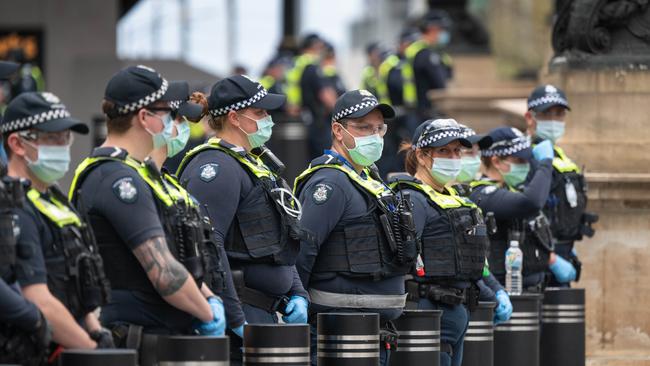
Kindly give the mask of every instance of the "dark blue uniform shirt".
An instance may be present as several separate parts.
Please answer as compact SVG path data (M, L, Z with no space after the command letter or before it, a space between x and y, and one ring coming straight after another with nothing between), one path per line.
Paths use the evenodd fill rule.
M206 207L214 227L216 240L219 245L223 246L227 235L241 201L246 197L254 186L253 180L240 164L225 152L216 150L207 150L197 154L188 164L180 177L181 184ZM230 263L233 268L243 270L246 287L253 288L273 296L290 295L307 296L294 266L282 266L271 264L238 263L231 260ZM202 168L207 164L211 164L216 174L209 179L202 178Z
M319 251L320 246L324 244L332 231L339 221L364 216L368 210L368 205L363 195L353 184L344 172L334 169L323 168L313 173L303 185L298 198L302 205L303 210L301 220L301 226L315 235L315 243L302 242L299 256L296 265L301 278L306 288L313 288L324 291L336 293L394 295L400 295L405 293L404 286L404 276L398 276L375 281L345 277L338 275L331 279L319 281L310 281L311 271ZM397 318L402 313L401 309L356 309L360 311L380 313L383 319L390 320ZM325 184L331 187L327 200L322 202L312 198L319 184ZM324 312L332 310L312 303L312 309L317 312ZM349 165L339 154L339 159ZM325 151L333 155L338 155L331 151ZM354 309L342 309L349 312Z

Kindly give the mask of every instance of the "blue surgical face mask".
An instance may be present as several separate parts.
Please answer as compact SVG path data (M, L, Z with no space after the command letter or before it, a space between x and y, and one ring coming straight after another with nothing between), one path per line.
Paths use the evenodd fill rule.
M344 145L348 151L351 159L357 164L366 167L371 165L380 159L383 151L384 141L382 137L378 134L374 134L369 136L357 137L351 135L347 129L343 128L348 134L354 138L355 143L355 147L351 149Z
M451 36L450 32L446 30L441 30L438 36L437 46L442 47L444 47L448 45L450 41L451 37Z
M175 125L177 131L177 135L170 138L167 142L167 156L172 157L176 155L184 149L189 139L190 135L190 128L186 119L184 122L176 124Z
M152 135L154 148L155 149L165 146L172 137L174 125L174 123L170 113L165 114L164 116L160 116L152 113L150 113L151 116L157 118L161 120L164 126L162 131L158 133L152 133L149 129L145 128L148 133Z
M510 166L510 172L501 172L502 175L507 185L511 187L516 187L525 181L529 173L530 169L530 163L515 164L517 163L508 163Z
M554 143L565 134L565 122L556 120L537 120L536 135L544 139L548 139Z
M246 135L252 148L256 148L261 146L269 140L272 134L272 128L274 124L270 115L258 120L252 118L242 114L240 115L256 122L257 127L257 131L253 133L247 133L239 127Z
M29 145L38 150L38 156L35 162L25 156L30 171L40 180L48 185L53 183L62 178L68 171L70 163L70 145L37 145L24 141Z
M474 180L480 168L481 161L479 156L462 156L461 159L461 170L456 179L457 181L465 183L469 182Z
M435 157L433 160L432 166L430 170L432 177L440 184L444 185L451 181L455 179L459 173L461 169L461 159L454 159Z

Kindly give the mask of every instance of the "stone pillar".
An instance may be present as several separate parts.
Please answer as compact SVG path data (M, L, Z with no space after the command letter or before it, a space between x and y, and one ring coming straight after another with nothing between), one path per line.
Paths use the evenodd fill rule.
M589 210L600 214L596 237L578 242L577 250L583 262L583 277L578 285L587 288L587 351L594 365L646 365L650 357L650 308L646 304L650 302L650 150L650 129L647 124L650 113L650 40L643 35L650 33L650 4L642 1L616 2L585 0L559 1L559 11L553 33L555 56L542 80L562 88L567 94L572 110L568 117L565 137L558 142L578 164L585 166L590 190Z

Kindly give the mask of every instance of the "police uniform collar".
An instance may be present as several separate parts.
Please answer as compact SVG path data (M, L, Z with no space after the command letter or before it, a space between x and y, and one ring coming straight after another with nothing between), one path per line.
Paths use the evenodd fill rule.
M335 164L342 165L344 165L356 172L356 171L353 165L343 156L339 153L333 150L327 149L324 152L325 156L329 156L337 160ZM365 174L365 170L362 170L359 174L363 179L367 178L367 175ZM328 161L324 163L327 164L331 164L334 162L330 161Z
M128 156L128 151L124 149L117 147L98 147L93 150L90 157L107 157L119 159L124 161Z
M246 150L242 147L237 145L232 144L223 139L219 138L217 142L219 145L232 151L242 156L246 156L247 154Z

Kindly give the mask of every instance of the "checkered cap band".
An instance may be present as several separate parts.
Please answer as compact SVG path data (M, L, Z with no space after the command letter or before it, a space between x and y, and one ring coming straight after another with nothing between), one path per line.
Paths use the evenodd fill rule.
M53 109L48 111L35 115L30 116L25 118L3 123L0 128L0 132L4 133L9 132L23 130L48 121L53 120L65 118L69 118L71 116L69 112L65 109Z
M174 100L169 102L169 105L172 110L178 110L178 109L183 102L182 100Z
M225 107L209 110L210 115L214 117L218 117L226 114L230 111L235 111L243 109L249 107L253 104L259 101L266 96L268 92L265 88L261 88L257 93L250 98L230 105Z
M493 144L487 149L481 150L481 155L489 157L492 156L509 156L526 149L531 147L531 138L528 136L524 136L509 140L505 140L499 141Z
M427 126L415 145L411 146L414 149L426 147L435 142L447 137L456 138L461 138L463 137L460 129L455 127L443 128L439 128L434 131L430 131L433 125L433 124Z
M124 115L134 112L161 99L167 91L168 87L168 82L163 77L161 87L156 91L135 102L126 105L118 108L117 110L119 114Z
M476 132L473 130L469 128L463 128L461 134L460 132L460 137L463 138L468 138L476 135Z
M374 99L373 100L369 100L359 103L347 108L342 110L335 114L332 118L332 122L338 121L353 113L366 108L379 106L378 100Z
M532 109L541 105L556 104L564 106L568 106L568 101L564 98L563 98L558 94L551 94L553 95L548 95L532 100L528 104L528 109Z

